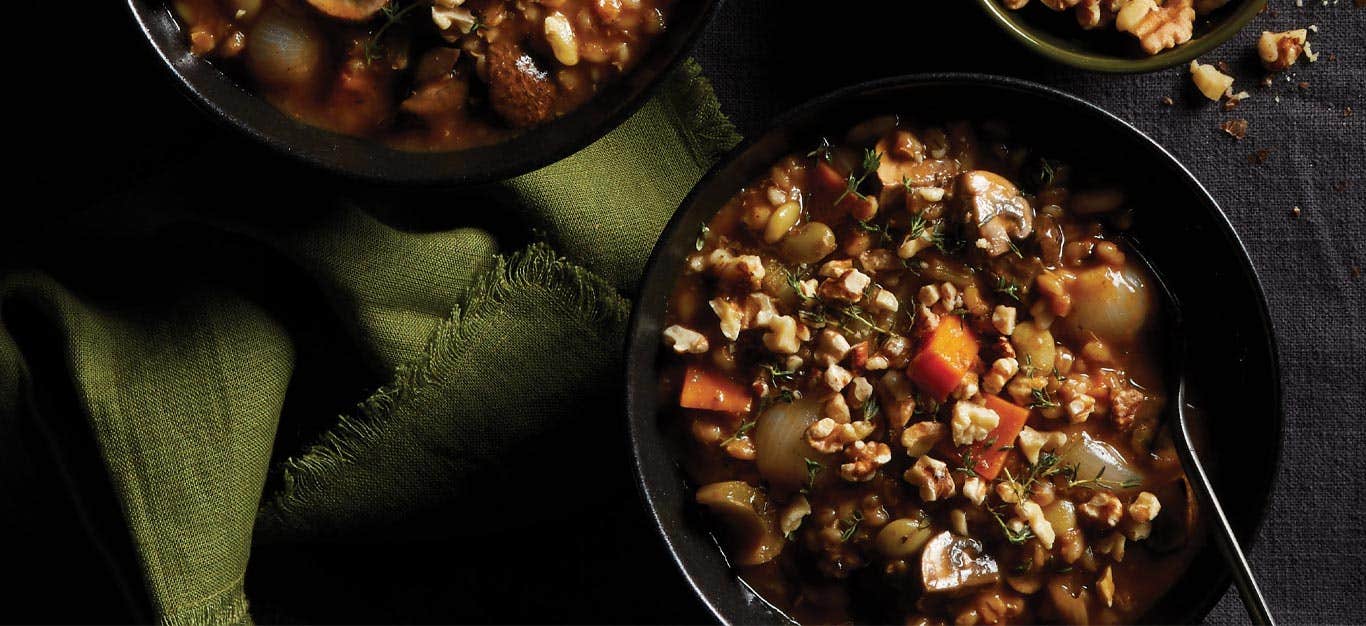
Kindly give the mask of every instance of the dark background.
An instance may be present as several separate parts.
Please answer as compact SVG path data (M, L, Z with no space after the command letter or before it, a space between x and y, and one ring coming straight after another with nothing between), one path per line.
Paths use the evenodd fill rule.
M805 3L776 0L730 0L694 51L726 111L745 134L754 134L773 116L811 97L863 80L905 73L954 70L1011 75L1049 84L1097 103L1148 133L1185 163L1223 205L1261 274L1276 327L1284 375L1285 447L1268 515L1250 559L1281 622L1366 622L1360 591L1366 587L1362 462L1366 457L1366 332L1362 331L1366 222L1366 11L1345 0L1306 0L1303 8L1278 0L1235 39L1202 60L1225 61L1251 98L1229 113L1197 96L1182 69L1138 76L1103 76L1063 68L1033 56L1000 32L971 0ZM623 439L620 471L598 487L610 496L604 509L484 539L402 539L303 546L256 546L246 584L260 622L707 622L709 617L687 591L637 501ZM132 30L122 2L107 1L80 8L80 19L61 18L62 48L17 46L24 114L14 119L12 135L31 135L15 154L18 200L11 200L0 224L0 260L31 231L75 210L114 211L122 194L208 153L243 164L232 177L249 181L252 169L290 166L205 118L184 100ZM27 581L0 612L10 621L107 622L148 619L125 536L120 534L114 502L103 499L97 457L77 425L36 425L17 436L33 438L32 478L46 495L24 504L41 516L0 521L0 527L42 548L7 558ZM1253 45L1259 32L1309 26L1321 29L1310 37L1321 56L1262 87ZM1237 598L1230 594L1212 611L1211 623L1245 623ZM1232 117L1250 121L1247 138L1236 142L1217 127ZM45 428L70 445L60 455L42 450ZM78 502L65 495L73 485L86 494ZM1123 159L1097 145L1096 158ZM49 62L27 62L50 51ZM1264 163L1249 159L1264 149Z

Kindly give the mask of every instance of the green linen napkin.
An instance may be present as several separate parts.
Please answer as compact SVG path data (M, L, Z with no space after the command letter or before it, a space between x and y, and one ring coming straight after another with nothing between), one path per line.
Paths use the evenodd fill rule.
M221 156L188 163L150 188L131 193L116 206L81 214L61 233L33 233L28 254L0 276L0 502L15 521L43 524L32 481L39 452L16 444L42 432L58 459L83 453L69 432L87 432L103 467L156 619L167 624L237 624L252 620L242 583L252 542L350 536L474 498L498 508L487 488L551 472L562 459L518 454L552 437L561 449L621 437L616 395L629 294L665 221L712 160L738 140L695 65L688 62L623 126L563 162L476 193L362 193L340 198L321 180L235 165L238 183L225 185Z

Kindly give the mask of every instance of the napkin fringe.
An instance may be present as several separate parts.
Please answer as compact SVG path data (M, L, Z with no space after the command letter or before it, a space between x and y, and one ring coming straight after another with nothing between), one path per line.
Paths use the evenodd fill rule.
M741 141L742 137L732 122L723 114L711 83L703 76L701 67L693 58L687 58L679 68L680 88L662 90L673 113L671 119L680 121L680 130L694 160L705 169L711 167L727 151Z
M545 243L535 243L510 257L496 256L491 268L471 288L462 305L457 305L436 330L417 360L398 369L393 380L359 404L354 413L341 415L336 425L321 435L318 441L302 454L282 462L282 488L273 500L279 514L289 514L292 503L303 501L323 489L326 478L352 462L380 436L396 407L421 394L426 386L437 383L470 342L488 338L471 334L470 328L483 319L497 316L510 296L518 290L528 288L567 292L569 306L591 325L623 326L629 314L630 303L610 285L591 272L566 260Z

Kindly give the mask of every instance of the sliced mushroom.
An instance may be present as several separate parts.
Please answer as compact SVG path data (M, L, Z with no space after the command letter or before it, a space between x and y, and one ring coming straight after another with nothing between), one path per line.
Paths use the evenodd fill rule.
M959 175L959 195L967 212L969 221L977 228L979 235L978 245L983 247L989 255L994 257L1009 251L1011 238L1020 239L1032 234L1034 212L1028 200L1024 198L1014 184L999 175L983 170L973 170Z
M307 0L308 4L323 14L336 19L357 22L366 21L375 16L391 0Z
M536 61L517 44L503 39L489 46L487 60L488 66L489 104L502 119L513 127L528 127L538 125L552 118L554 114L553 105L557 95L557 88L549 75L537 65Z
M945 531L933 537L924 546L921 559L921 577L926 593L958 593L980 586L997 582L1000 577L998 565L990 555L984 553L983 546L979 541Z
M781 552L785 541L778 529L776 518L768 503L765 493L742 481L727 481L706 485L698 490L695 498L721 520L728 552L740 565L749 566L763 564L773 559Z

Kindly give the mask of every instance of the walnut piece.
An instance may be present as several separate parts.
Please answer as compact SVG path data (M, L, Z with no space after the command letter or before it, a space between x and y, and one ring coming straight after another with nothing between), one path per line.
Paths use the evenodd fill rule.
M997 305L994 310L991 319L993 327L999 334L1008 337L1014 332L1017 318L1017 308L1001 305Z
M735 256L725 249L717 248L708 259L708 265L713 274L720 280L738 288L745 288L749 291L755 291L759 289L765 276L765 269L761 259L755 255L747 255Z
M995 411L984 406L966 401L958 401L954 406L950 423L953 441L958 446L968 445L984 439L999 425L1000 416Z
M1045 517L1040 506L1035 502L1027 500L1019 502L1016 506L1016 512L1018 516L1026 521L1036 537L1045 548L1051 549L1056 538L1055 532L1051 524Z
M841 300L852 302L857 302L863 297L863 293L871 281L870 277L857 270L851 269L834 278L828 278L820 285L818 292L823 298Z
M939 422L923 421L914 424L904 430L901 436L901 442L908 455L914 457L922 456L931 450L943 437L946 433L945 425Z
M710 348L705 335L677 324L667 327L663 332L663 339L666 345L670 347L679 354L699 354L704 353Z
M1121 429L1126 429L1133 425L1138 409L1147 398L1144 393L1132 387L1127 387L1119 390L1111 390L1111 415L1117 427Z
M1113 528L1117 525L1123 515L1123 505L1117 497L1109 493L1101 492L1094 495L1091 500L1081 505L1079 509L1084 516L1104 526Z
M1031 464L1037 464L1040 452L1046 448L1050 450L1056 450L1065 444L1068 438L1064 432L1041 432L1025 425L1021 430L1017 440L1017 447L1025 456Z
M904 476L906 481L919 487L919 495L923 501L930 502L951 497L955 492L956 487L946 464L929 456L921 456L913 466L907 470Z
M838 363L848 354L850 347L848 340L841 334L835 330L825 329L818 336L813 360L822 367L829 367Z
M1257 46L1258 54L1263 66L1270 71L1282 71L1287 69L1295 63L1306 47L1308 30L1304 29L1297 29L1278 33L1264 31L1258 41Z
M971 476L964 480L961 494L976 505L981 505L987 494L987 483L981 478L977 476Z
M839 471L841 478L851 482L865 482L871 480L879 468L891 461L891 451L887 444L878 442L855 441L844 450L850 458L850 462L841 465Z
M847 423L839 423L830 418L823 418L809 425L805 433L805 439L812 448L822 453L831 454L841 451L847 445L861 440L871 434L874 429L874 425L866 421L859 421Z
M1234 78L1221 72L1214 65L1201 64L1193 59L1189 66L1192 80L1203 95L1213 101L1217 101L1232 88Z
M1129 28L1124 28L1117 22L1117 27L1123 32L1128 32L1138 38L1141 47L1148 55L1154 55L1163 50L1177 46L1190 40L1193 34L1195 15L1193 0L1168 0L1155 10L1149 10L1132 22L1123 24Z
M1137 522L1150 522L1157 516L1161 509L1161 504L1154 494L1144 491L1139 494L1134 501L1129 506L1128 511L1131 518Z
M777 354L790 355L796 353L800 347L800 343L797 337L797 322L792 316L779 316L770 321L769 330L762 337L763 344L768 350Z
M1008 381L1018 373L1019 369L1018 361L1014 358L1005 357L994 360L991 369L981 380L981 388L989 394L999 394Z

